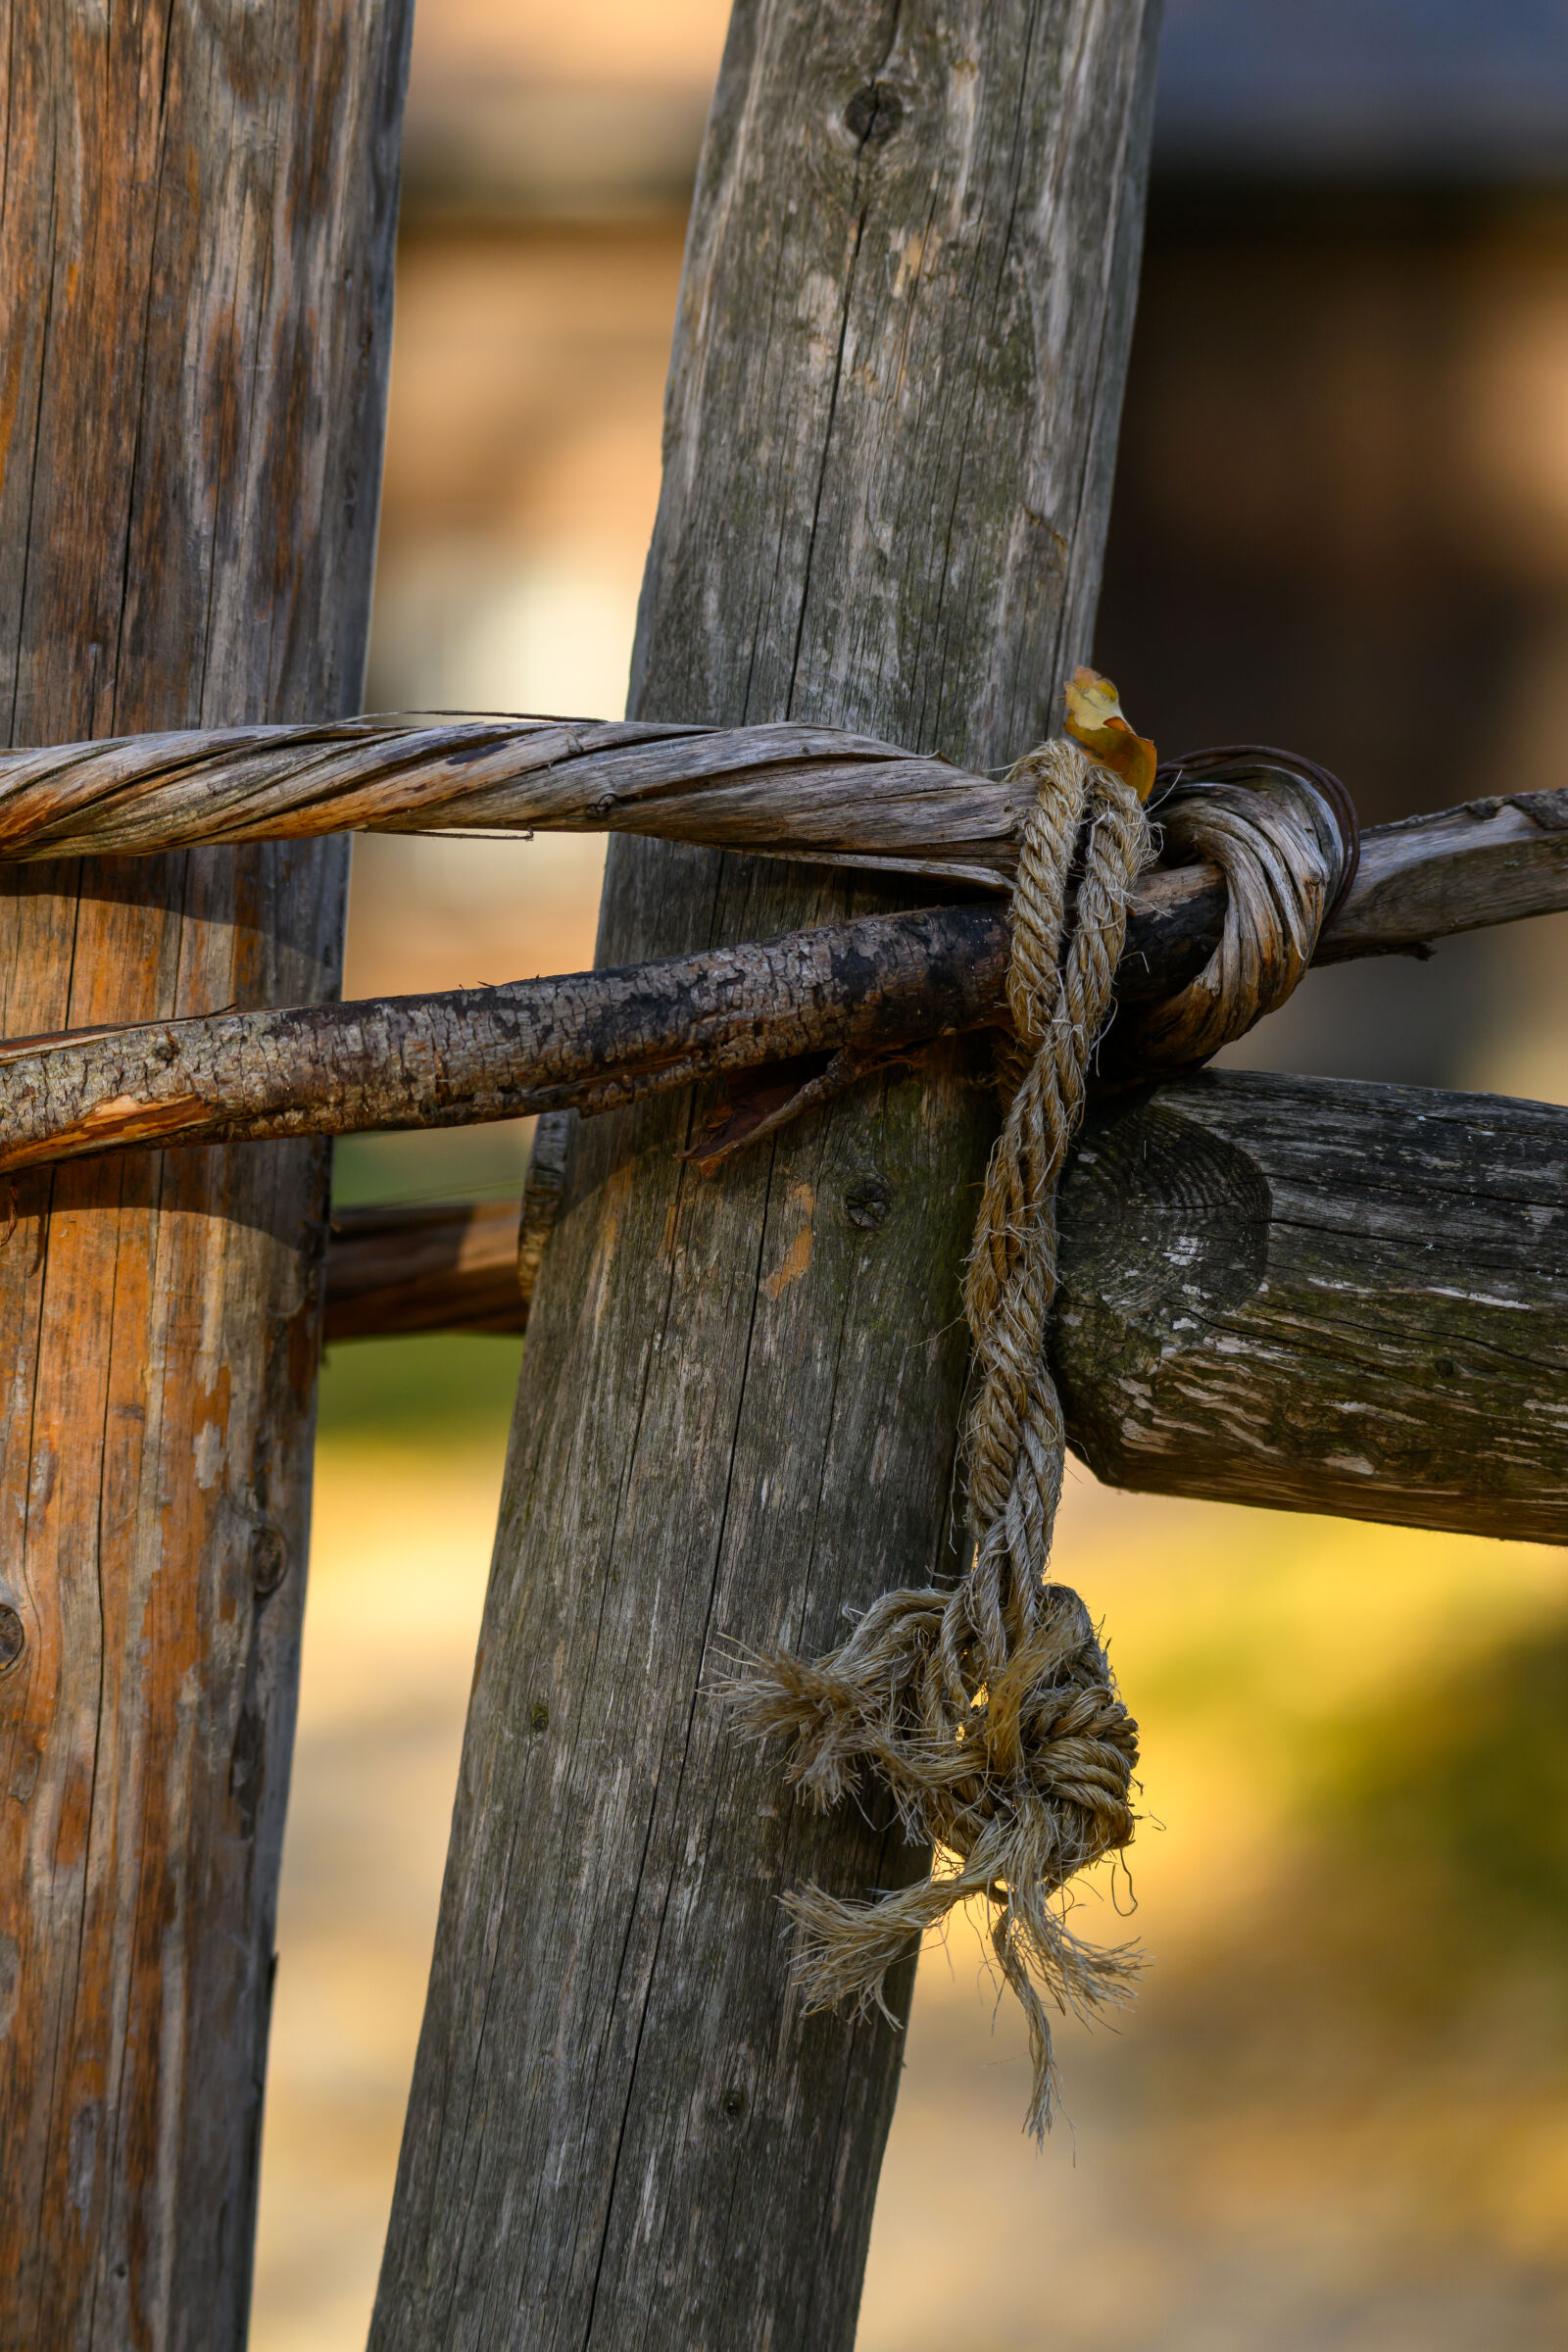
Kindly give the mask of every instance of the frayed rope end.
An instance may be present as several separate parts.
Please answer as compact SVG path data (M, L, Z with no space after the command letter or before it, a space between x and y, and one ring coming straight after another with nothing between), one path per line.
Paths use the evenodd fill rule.
M1057 1910L1066 1880L1132 1838L1131 1782L1138 1738L1082 1601L1064 1586L1042 1587L1037 1624L988 1684L969 1645L950 1654L952 1595L935 1591L889 1593L872 1606L841 1648L813 1662L785 1651L735 1662L742 1670L710 1687L753 1739L791 1738L786 1773L803 1799L822 1811L869 1779L889 1792L906 1831L954 1858L956 1865L872 1900L844 1900L810 1885L782 1898L798 1930L791 1975L808 2009L877 2010L897 2024L886 1991L888 1976L961 1902L983 1894L997 1907L991 1939L1003 1977L1027 2013L1035 2076L1026 2128L1038 2137L1049 2128L1057 2090L1049 2007L1083 2018L1130 2000L1142 1959L1131 1947L1100 1951L1074 1936Z
M904 2024L887 1999L887 1981L894 1968L912 1957L924 1933L940 1924L967 1897L987 1892L998 1908L990 1938L1004 1980L1024 2010L1030 2043L1033 2082L1023 2130L1042 2146L1059 2103L1059 2076L1054 2055L1051 2007L1085 2024L1132 2003L1148 1955L1134 1943L1102 1949L1076 1936L1047 1899L1015 1908L1007 1893L977 1884L974 1871L931 1876L875 1901L842 1900L811 1884L781 1898L798 1931L789 1971L807 2013L838 2009L860 2017L876 2009L897 2031Z

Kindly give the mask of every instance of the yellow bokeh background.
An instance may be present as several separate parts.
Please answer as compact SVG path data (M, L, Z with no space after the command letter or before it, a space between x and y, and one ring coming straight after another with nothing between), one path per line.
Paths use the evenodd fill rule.
M1144 1819L1125 1879L1085 1898L1090 1933L1143 1942L1152 1958L1138 2007L1110 2029L1062 2031L1067 2115L1042 2158L1018 2131L1028 2076L1022 2034L968 1928L922 1958L906 2073L880 2192L859 2337L861 2352L936 2352L972 2325L980 2280L989 2341L1026 2351L1125 2352L1150 2344L1549 2347L1568 2322L1568 1582L1560 1553L1540 1547L1113 1494L1077 1472L1068 1485L1056 1559L1103 1616L1122 1683L1144 1728ZM343 2352L364 2338L420 2006L501 1465L500 1422L484 1445L407 1446L346 1436L323 1442L273 2037L255 2341L263 2352Z

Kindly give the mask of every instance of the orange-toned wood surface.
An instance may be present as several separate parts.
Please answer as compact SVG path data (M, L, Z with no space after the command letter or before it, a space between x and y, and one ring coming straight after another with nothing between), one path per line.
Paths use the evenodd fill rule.
M0 1224L0 2346L227 2349L243 2340L278 1867L303 1587L326 1161L310 1144L117 1157L19 1180ZM0 210L0 729L14 742L342 712L357 707L363 669L379 464L407 0L10 1L2 10L4 203ZM0 870L0 1030L8 1034L331 994L339 966L345 852L334 842Z

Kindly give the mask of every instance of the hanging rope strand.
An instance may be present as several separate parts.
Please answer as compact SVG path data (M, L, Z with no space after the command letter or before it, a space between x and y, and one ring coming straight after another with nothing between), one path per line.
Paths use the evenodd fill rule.
M1082 1600L1045 1580L1065 1454L1060 1406L1045 1356L1055 1281L1054 1188L1082 1110L1092 1056L1109 1011L1132 880L1151 856L1150 829L1134 791L1068 741L1032 753L1013 772L1036 787L1021 844L1007 995L1025 1065L989 1168L964 1291L975 1349L976 1389L965 1437L972 1563L956 1589L894 1592L875 1602L841 1648L813 1664L780 1652L727 1690L752 1732L793 1734L788 1775L813 1802L831 1805L871 1771L889 1787L906 1828L937 1850L927 1878L876 1901L844 1901L810 1886L785 1898L801 1929L794 1972L810 2005L883 2003L885 1977L915 1936L973 1894L993 1899L996 1957L1028 2019L1036 2070L1028 2126L1044 2134L1056 2088L1048 2002L1078 2012L1128 1998L1137 1955L1087 1947L1066 1927L1058 1898L1071 1876L1132 1837L1131 1782L1138 1740ZM1080 868L1075 900L1067 905L1075 855Z
M1133 878L1151 860L1154 836L1135 790L1071 741L1053 741L1018 762L1007 781L1033 788L1021 835L1006 993L1013 1027L997 1054L1006 1114L988 1171L963 1291L974 1348L973 1401L964 1428L970 1564L956 1588L895 1591L874 1602L840 1648L813 1663L780 1651L723 1688L751 1732L791 1736L786 1775L809 1801L828 1807L872 1776L889 1790L907 1833L935 1849L927 1877L879 1900L846 1901L808 1886L784 1897L800 1928L793 1971L809 2006L885 2004L885 1977L917 1936L969 1897L989 1897L998 1965L1026 2013L1035 2064L1028 2126L1039 2137L1049 2126L1056 2091L1051 2009L1087 2013L1130 1998L1141 1956L1085 1945L1065 1923L1068 1881L1132 1838L1137 1735L1083 1601L1047 1577L1066 1443L1047 1344L1056 1286L1055 1194L1110 1012ZM1224 935L1203 970L1173 999L1118 1023L1108 1041L1110 1059L1141 1072L1199 1063L1284 1000L1309 963L1322 922L1354 872L1355 813L1336 780L1285 756L1238 746L1230 755L1197 756L1159 808L1164 849L1220 862L1229 887Z

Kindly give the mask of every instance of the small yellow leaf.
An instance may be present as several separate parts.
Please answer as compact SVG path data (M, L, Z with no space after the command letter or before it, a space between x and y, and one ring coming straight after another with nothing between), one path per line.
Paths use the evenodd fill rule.
M1154 780L1157 758L1154 743L1136 734L1122 713L1115 685L1090 667L1079 666L1065 690L1067 733L1089 750L1099 763L1112 770L1133 788L1141 801L1147 800Z

